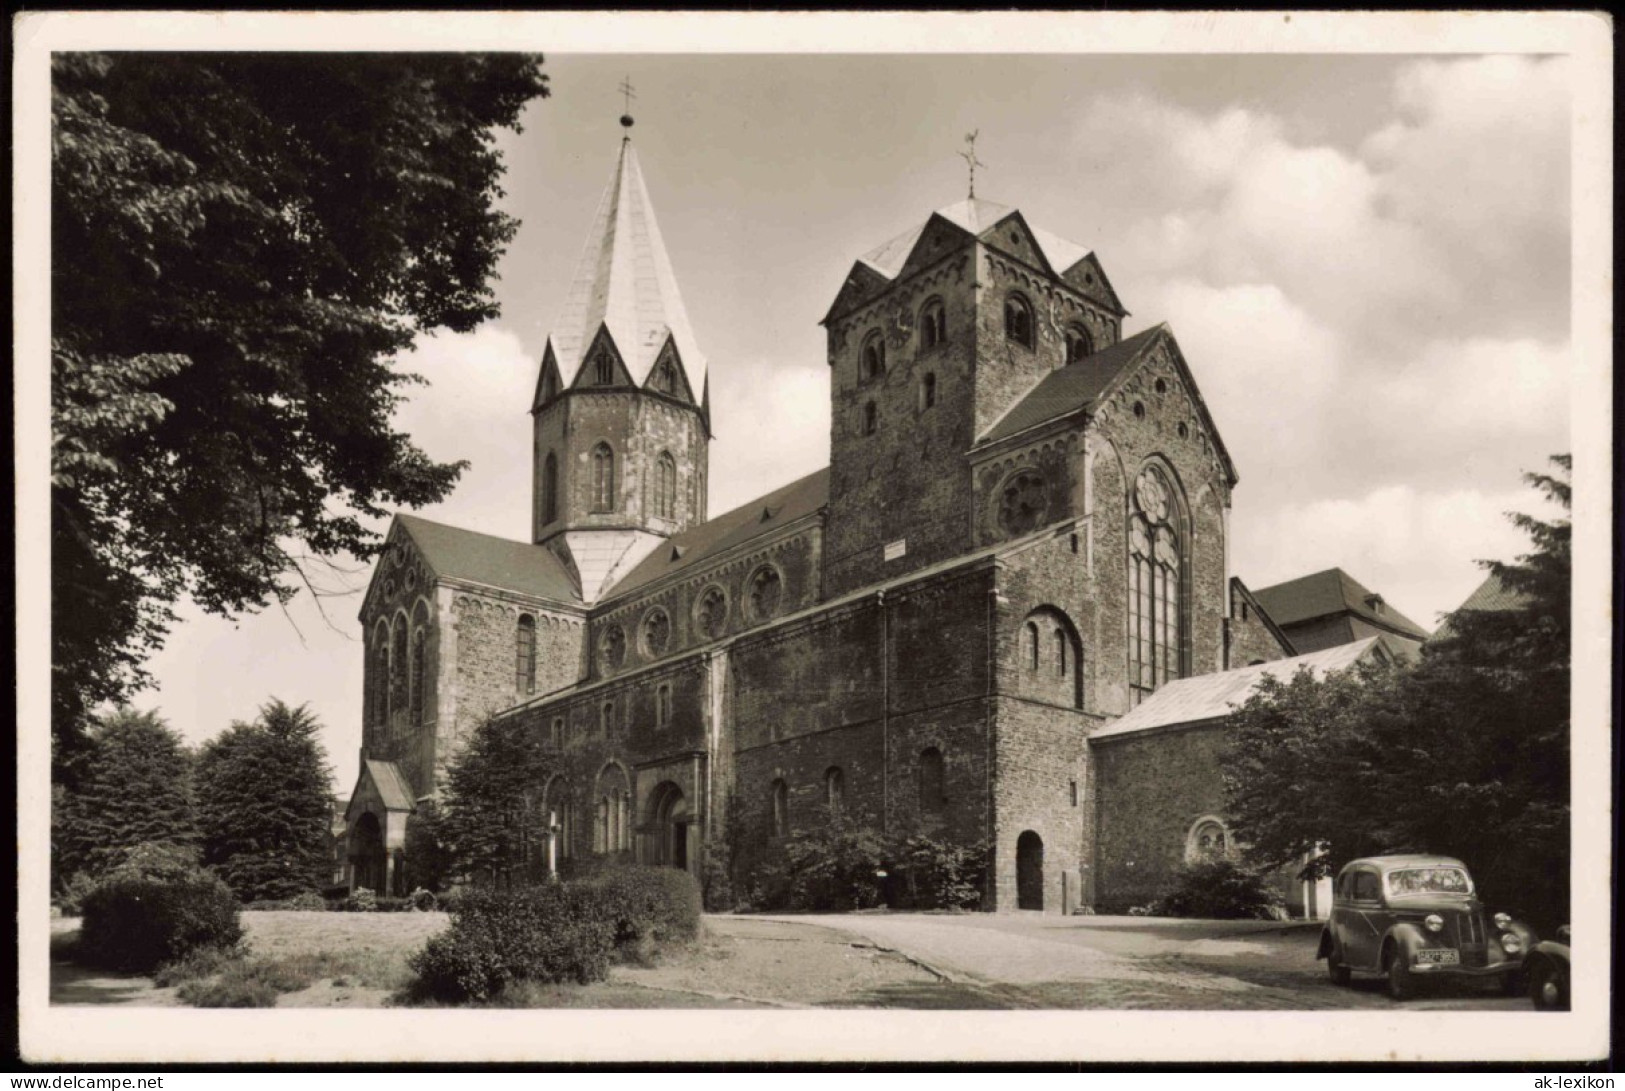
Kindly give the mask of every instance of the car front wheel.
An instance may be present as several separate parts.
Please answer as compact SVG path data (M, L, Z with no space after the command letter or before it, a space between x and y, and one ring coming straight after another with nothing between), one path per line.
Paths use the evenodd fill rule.
M1534 968L1529 975L1529 993L1534 1009L1542 1011L1568 1011L1570 1006L1568 984L1558 967L1548 962L1543 962Z
M1393 1000L1400 1001L1411 999L1416 994L1416 984L1409 967L1406 955L1398 946L1390 949L1386 962L1388 993Z

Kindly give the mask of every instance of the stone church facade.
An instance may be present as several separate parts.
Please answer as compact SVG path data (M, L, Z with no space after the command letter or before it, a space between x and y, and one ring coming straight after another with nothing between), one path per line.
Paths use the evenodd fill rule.
M387 890L406 884L405 828L468 733L490 716L516 719L554 753L558 772L534 790L563 860L598 854L686 868L699 876L734 861L736 886L775 844L836 811L887 834L920 829L990 850L984 908L1064 910L1125 905L1124 860L1102 858L1101 823L1124 820L1108 793L1161 802L1170 845L1132 850L1177 863L1210 803L1102 777L1094 736L1177 681L1292 657L1293 645L1230 570L1228 519L1237 476L1183 352L1166 324L1123 337L1124 308L1096 256L992 202L971 199L945 208L856 261L825 315L832 417L830 466L713 519L707 511L709 377L628 138L602 200L564 313L542 353L534 403L532 542L511 542L401 514L394 523L360 615L368 637L362 774L347 812L352 882Z

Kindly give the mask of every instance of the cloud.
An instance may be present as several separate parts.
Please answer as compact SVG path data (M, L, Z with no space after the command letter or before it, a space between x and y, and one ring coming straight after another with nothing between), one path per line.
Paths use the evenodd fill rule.
M1407 485L1389 485L1352 498L1314 500L1279 507L1265 515L1236 525L1233 555L1244 581L1256 588L1337 565L1385 597L1420 624L1432 629L1438 613L1455 609L1485 576L1476 559L1508 560L1528 550L1528 539L1507 521L1505 512L1521 510L1539 514L1544 511L1535 493L1525 489L1489 492L1466 488L1430 492Z
M713 418L718 434L711 446L710 514L717 515L828 465L830 422L829 374L827 366L766 362L730 373L729 382L713 386Z

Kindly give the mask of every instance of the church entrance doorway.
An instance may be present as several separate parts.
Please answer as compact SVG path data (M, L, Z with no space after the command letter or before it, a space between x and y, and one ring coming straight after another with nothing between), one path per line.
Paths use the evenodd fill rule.
M350 854L353 871L353 889L365 888L380 893L385 893L386 854L381 826L376 815L369 812L363 814L357 821L351 836Z
M655 788L653 800L656 863L688 870L688 829L690 821L686 800L680 788L675 783L665 782Z
M1043 863L1043 845L1041 837L1035 831L1027 830L1018 837L1016 852L1017 890L1018 908L1022 910L1044 910Z

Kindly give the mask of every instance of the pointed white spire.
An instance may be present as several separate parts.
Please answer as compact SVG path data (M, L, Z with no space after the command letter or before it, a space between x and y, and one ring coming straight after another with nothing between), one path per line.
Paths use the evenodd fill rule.
M698 348L655 217L630 137L623 138L615 173L603 195L573 279L564 311L549 337L565 387L573 383L600 328L607 328L634 381L642 386L669 336L674 342L691 389L697 396L705 384L706 362Z

